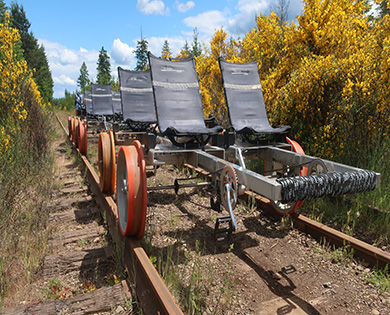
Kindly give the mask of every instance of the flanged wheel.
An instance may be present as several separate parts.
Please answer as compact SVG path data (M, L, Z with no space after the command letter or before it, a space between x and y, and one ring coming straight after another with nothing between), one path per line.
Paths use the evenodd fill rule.
M147 202L146 164L144 158L142 147L139 141L135 140L131 146L121 147L118 154L117 179L117 204L120 230L123 235L132 236L136 236L138 240L143 237L145 229L146 220Z
M71 122L71 141L74 142L75 142L76 130L76 124L75 117L72 117Z
M283 203L279 201L277 201L271 200L271 203L276 212L277 212L282 215L285 215L293 213L296 209L300 207L304 203L303 199L302 201ZM297 141L296 143L296 141L290 139L290 138L286 137L287 140L290 144L295 152L304 155L304 151ZM300 170L299 175L302 176L306 176L308 171L307 167L304 167Z
M75 121L75 127L74 142L77 149L79 146L79 134L80 134L79 130L80 122L79 118L76 118Z
M222 203L226 210L228 207L227 191L226 184L231 184L230 196L229 196L231 207L232 205L232 211L235 207L237 202L238 186L238 180L237 175L234 169L231 165L226 165L223 169L220 176L220 185L221 199Z
M79 123L79 137L78 141L79 145L79 149L80 153L86 156L87 154L87 122L88 121L84 120Z
M72 116L68 116L68 136L70 139L71 141L72 139L71 140L72 135Z
M101 191L107 193L111 193L112 189L111 186L112 176L112 172L113 156L111 146L111 141L109 133L103 132L99 134L98 153L98 159L99 173L100 185Z
M115 144L115 139L113 131L109 130L108 132L110 139L110 149L111 157L110 170L111 174L110 179L110 193L111 195L115 193L116 177L116 163Z

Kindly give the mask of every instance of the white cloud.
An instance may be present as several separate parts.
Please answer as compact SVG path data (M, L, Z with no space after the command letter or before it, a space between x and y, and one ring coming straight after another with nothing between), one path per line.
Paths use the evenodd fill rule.
M80 68L83 62L85 62L87 66L89 77L94 79L96 76L96 69L99 51L95 50L88 50L84 48L77 50L68 49L67 47L59 43L48 41L50 40L39 39L38 42L44 46L48 60L54 83L54 98L64 97L64 90L75 91L77 87L77 80L80 73Z
M226 23L227 19L224 14L220 11L216 10L207 11L195 16L185 18L183 21L186 25L193 28L197 28L199 32L202 32L208 35L214 34L215 30L220 28Z
M53 77L53 80L55 84L63 85L67 85L76 86L76 82L74 80L67 76L63 74L62 74L58 77Z
M169 15L170 11L169 12L169 8L165 7L165 5L163 1L159 0L138 0L137 2L137 6L136 6L139 11L147 15L153 14L160 15Z
M72 64L77 62L78 58L78 57L74 51L67 49L66 49L62 51L59 57L59 61L60 61L62 65L67 65Z
M260 14L265 14L269 12L269 1L265 0L241 0L238 2L237 9L241 12L237 14L228 20L228 27L229 31L235 34L246 33L252 29L256 24L256 16Z
M72 92L77 89L77 80L80 74L80 69L83 62L86 63L90 80L96 81L97 70L96 72L99 50L88 50L82 47L78 50L69 49L63 45L55 42L39 39L39 44L44 45L54 83L54 97L57 98L63 97L65 89ZM117 71L117 67L120 66L127 69L134 69L136 63L135 59L134 48L117 38L113 41L111 51L109 52L112 76L118 77Z
M113 59L116 63L123 64L129 64L129 65L133 63L135 55L134 54L134 48L129 46L128 44L124 43L118 38L113 41L113 42L110 54Z
M268 2L270 1L264 0L239 0L238 5L237 7L240 12L244 13L261 12L267 9L268 7Z
M175 4L175 5L177 9L179 12L184 13L188 11L194 7L195 5L196 4L192 1L189 1L185 3L179 3L177 0Z

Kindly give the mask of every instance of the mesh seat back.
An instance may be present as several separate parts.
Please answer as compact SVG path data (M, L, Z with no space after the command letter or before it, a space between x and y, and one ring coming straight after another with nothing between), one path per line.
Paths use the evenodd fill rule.
M155 123L157 119L156 118L152 86L150 74L150 71L132 71L123 69L118 66L118 74L120 83L121 103L123 118L124 121L129 120L136 122L140 122Z
M248 63L230 63L220 58L219 60L228 109L231 124L236 131L239 132L246 128L251 128L256 131L260 132L263 131L267 132L273 129L270 125L267 115L256 61Z
M121 96L119 91L111 91L112 95L112 99L114 111L115 114L122 114L121 101Z
M92 115L93 114L92 101L91 91L85 90L85 94L84 98L85 98L86 109L86 113L90 115Z
M197 74L195 64L195 59L192 57L175 61L158 58L149 53L149 59L155 102L157 118L161 134L173 129L179 133L184 134L207 133L207 129L204 122L203 108Z
M113 104L111 90L111 85L96 84L92 84L92 100L93 114L96 115L113 115Z

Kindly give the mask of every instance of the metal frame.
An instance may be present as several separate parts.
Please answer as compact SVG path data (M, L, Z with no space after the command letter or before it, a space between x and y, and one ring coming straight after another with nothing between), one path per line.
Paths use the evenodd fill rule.
M291 151L291 145L283 143L279 143L274 146L232 146L225 150L221 148L212 146L206 146L204 152L200 149L181 149L174 146L164 144L156 146L155 149L145 150L145 157L147 165L157 165L174 164L179 166L187 163L195 167L200 167L211 173L220 172L226 165L230 165L237 174L239 184L271 200L281 200L281 185L276 182L276 178L272 178L257 173L247 169L242 165L238 165L229 161L233 161L240 160L240 156L247 158L258 158L267 161L279 163L282 165L296 165L303 166L315 161L321 160L326 166L329 172L346 172L361 171L361 169L354 167L306 155L302 155ZM376 187L380 186L380 173L376 173Z

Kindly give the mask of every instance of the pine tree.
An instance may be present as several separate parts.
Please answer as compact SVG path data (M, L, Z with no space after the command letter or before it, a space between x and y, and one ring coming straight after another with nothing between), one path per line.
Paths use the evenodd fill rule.
M85 87L89 85L90 83L89 75L87 67L87 65L83 62L80 69L80 76L78 77L77 84L80 89L82 93L84 93Z
M38 40L34 37L33 33L29 31L31 24L27 18L26 13L23 7L12 1L10 9L12 26L18 29L21 37L21 45L16 47L18 51L18 56L23 54L24 59L27 61L29 68L33 70L33 76L40 92L45 102L51 102L53 99L53 89L54 83L53 81L44 47L38 44Z
M142 36L142 29L141 31L141 38L137 43L137 47L135 51L137 62L135 70L138 71L142 71L147 69L148 67L148 55L147 57L148 49L148 43L146 39Z
M182 49L182 50L188 54L189 55L191 54L191 50L189 46L188 41L186 40L184 45Z
M379 15L382 19L386 14L389 14L390 10L388 8L388 4L389 0L382 0L382 1L379 6L379 11L380 11Z
M201 46L198 40L199 31L198 33L197 28L195 28L193 32L194 32L193 40L192 45L192 47L190 51L191 54L197 57L198 56L200 56L202 52Z
M171 53L168 40L165 40L162 48L161 57L164 58L171 58Z
M106 50L102 47L99 53L99 55L97 65L97 83L100 84L110 84L111 80L111 71L110 58Z
M4 14L7 9L7 7L3 0L0 0L0 23L3 23L4 21Z

